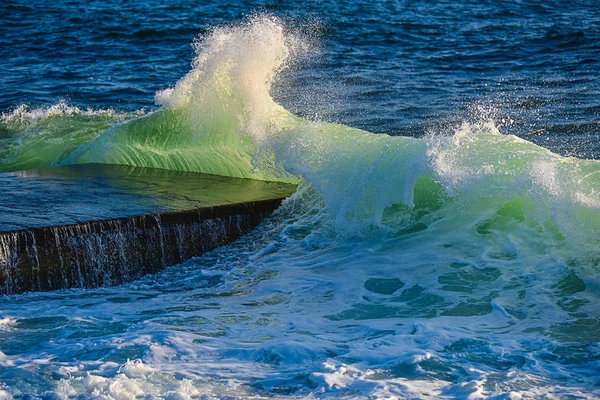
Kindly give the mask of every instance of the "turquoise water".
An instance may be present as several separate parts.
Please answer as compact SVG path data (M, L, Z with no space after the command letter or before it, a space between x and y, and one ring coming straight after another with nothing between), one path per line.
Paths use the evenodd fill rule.
M596 61L568 66L567 58L593 52L599 30L593 13L583 19L584 33L567 24L587 10L584 2L568 13L520 1L512 10L484 2L471 10L467 4L427 6L418 2L414 9L366 11L379 19L354 20L354 6L339 6L307 25L262 12L225 25L213 25L195 43L191 69L155 94L126 92L127 107L117 107L122 86L106 87L83 101L21 106L18 89L7 85L12 103L2 117L0 160L1 171L90 162L119 164L299 183L299 190L251 234L230 245L138 281L113 288L30 293L0 299L0 396L11 398L321 398L594 398L600 396L598 233L600 226L600 166L594 148L597 119ZM32 104L65 87L50 76L47 87L31 82ZM425 56L398 60L397 47L420 43ZM179 32L150 33L142 40L177 42ZM449 50L424 46L437 36L436 47L453 37L464 40ZM562 15L541 40L536 35L548 16ZM512 35L533 46L511 55ZM397 19L419 15L421 25L401 24L391 29ZM414 81L388 82L397 74L416 74ZM332 65L327 42L340 39L331 49L340 64ZM511 83L500 90L483 88L506 79ZM423 62L429 57L443 57L425 67L409 64ZM526 10L538 12L538 19L520 15ZM138 109L151 99L156 103L151 110ZM402 109L408 92L415 105ZM86 93L96 87L88 82L78 90ZM452 36L444 36L450 27L463 27ZM536 79L563 82L537 86ZM143 23L157 24L151 12ZM570 81L573 98L562 89ZM317 50L321 58L306 66ZM152 92L151 79L140 85ZM289 19L302 11L291 7ZM410 38L396 36L417 29ZM111 99L103 106L99 92ZM321 77L302 87L323 69ZM456 98L470 98L461 106Z

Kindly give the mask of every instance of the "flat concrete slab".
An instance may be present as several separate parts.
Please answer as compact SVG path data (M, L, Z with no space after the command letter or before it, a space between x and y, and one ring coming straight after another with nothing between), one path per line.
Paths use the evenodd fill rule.
M193 209L289 197L295 190L296 186L282 183L233 178L203 174L105 164L83 164L13 172L0 174L0 232L5 232L44 227L60 226L92 221L131 217L140 215L187 211Z
M85 164L0 174L1 195L0 200L0 293L13 294L28 291L43 291L76 287L87 288L120 284L178 263L229 242L250 231L295 191L296 185L224 177L202 174L102 164Z

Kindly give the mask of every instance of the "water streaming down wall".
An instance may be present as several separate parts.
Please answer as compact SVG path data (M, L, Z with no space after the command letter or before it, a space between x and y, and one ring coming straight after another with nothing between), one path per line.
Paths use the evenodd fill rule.
M134 280L148 273L154 273L167 266L176 264L236 239L251 230L295 191L296 185L186 172L103 164L82 164L0 174L0 187L5 188L0 200L0 294L12 294L30 291L45 291L68 288L91 288L114 285Z
M0 233L0 294L14 294L29 291L45 291L68 288L91 288L114 285L134 280L146 274L154 273L167 266L176 264L232 241L256 227L261 220L275 210L283 199L271 199L258 201L202 208L186 211L154 214L52 227L48 227Z

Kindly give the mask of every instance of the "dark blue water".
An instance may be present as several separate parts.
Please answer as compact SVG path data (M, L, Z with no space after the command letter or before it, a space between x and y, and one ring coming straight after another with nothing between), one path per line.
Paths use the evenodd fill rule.
M600 178L600 17L597 1L357 1L261 2L37 1L0 3L0 172L82 162L101 162L300 182L300 190L254 232L233 244L134 283L112 288L25 294L0 298L0 398L322 398L599 398L600 366ZM5 252L0 242L0 271Z
M125 110L154 109L153 93L175 83L189 68L194 52L189 44L211 26L234 23L256 12L266 11L290 20L290 26L313 36L320 46L320 53L307 58L299 71L290 71L291 79L285 79L286 89L273 93L291 110L300 114L311 114L376 132L415 135L423 134L430 127L462 119L475 104L494 108L500 116L518 121L510 130L523 135L545 129L549 136L564 136L567 143L551 142L562 151L593 158L597 149L591 137L597 133L600 109L598 77L600 73L600 16L595 0L583 1L556 1L546 4L535 1L422 1L350 2L310 1L303 5L288 1L266 2L172 2L157 4L143 1L129 2L102 1L6 2L0 5L0 65L2 69L0 110L7 112L18 104L48 105L64 99L74 106Z

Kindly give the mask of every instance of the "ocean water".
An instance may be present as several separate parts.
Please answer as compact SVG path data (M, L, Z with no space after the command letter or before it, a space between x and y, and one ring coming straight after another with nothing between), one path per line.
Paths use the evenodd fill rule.
M452 1L256 2L38 1L0 3L0 172L92 161L298 183L300 189L254 231L234 243L129 284L109 288L32 293L0 297L0 399L366 398L592 399L600 397L600 163L600 15L595 1Z

